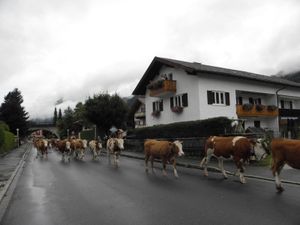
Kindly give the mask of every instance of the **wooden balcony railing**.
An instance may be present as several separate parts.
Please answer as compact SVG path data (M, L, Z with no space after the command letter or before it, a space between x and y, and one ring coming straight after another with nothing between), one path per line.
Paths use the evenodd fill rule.
M161 97L176 93L176 81L174 80L158 80L160 81L156 81L152 84L149 84L148 87L149 90L150 88L150 96L153 97Z
M253 104L251 108L251 105L249 104L245 105L237 105L236 108L236 112L239 117L273 117L278 116L278 108L274 106L258 105Z

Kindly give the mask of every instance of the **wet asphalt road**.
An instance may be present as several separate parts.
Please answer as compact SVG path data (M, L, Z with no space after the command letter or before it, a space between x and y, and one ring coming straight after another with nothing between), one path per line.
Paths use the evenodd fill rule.
M248 179L245 185L240 184L237 177L230 176L228 180L224 180L220 174L211 172L209 178L204 178L201 171L192 169L178 168L179 179L174 178L170 169L167 177L162 177L159 164L155 174L144 173L143 161L122 157L119 169L108 163L107 157L103 156L99 162L93 162L88 155L84 162L74 160L70 163L61 163L59 153L52 152L47 160L35 159L35 151L32 150L20 180L1 224L6 225L48 225L52 224L63 225L92 225L96 224L115 225L135 225L154 224L163 225L192 224L240 224L244 225L251 224L273 224L300 224L300 186L284 185L286 191L280 195L275 193L275 188L273 183Z

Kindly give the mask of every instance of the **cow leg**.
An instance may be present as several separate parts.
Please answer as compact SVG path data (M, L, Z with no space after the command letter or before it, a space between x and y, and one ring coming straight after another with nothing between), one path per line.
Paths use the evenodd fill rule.
M208 176L208 172L207 168L208 164L210 161L211 155L209 155L211 154L207 155L204 163L204 176Z
M84 149L81 149L80 152L81 156L80 159L83 160L85 155L84 153Z
M282 189L281 180L279 176L282 169L284 165L284 162L282 161L275 161L277 162L273 162L272 169L273 177L274 175L275 179L276 188L279 194L280 193L284 191L283 187Z
M97 154L96 149L93 149L93 159L95 160L97 158Z
M234 160L236 165L238 169L240 180L241 183L244 184L246 183L246 180L244 176L244 172L243 163L242 164L243 159L236 159Z
M162 160L163 170L163 175L166 176L167 176L166 169L167 160L165 159Z
M154 168L154 158L155 157L151 156L151 165L152 173L154 174L155 173Z
M62 152L62 157L61 161L64 162L65 160L65 154L66 153Z
M174 175L177 179L179 177L176 169L176 159L174 159L173 161L173 165Z
M118 167L120 162L119 160L120 156L120 152L117 152L116 155L116 163Z
M145 172L148 172L148 165L149 155L145 155Z
M96 151L96 158L99 159L100 159L101 150L100 149Z
M228 174L227 176L225 169L224 170L223 159L221 156L219 159L218 157L218 162L219 168L220 168L223 175L226 180L228 178Z

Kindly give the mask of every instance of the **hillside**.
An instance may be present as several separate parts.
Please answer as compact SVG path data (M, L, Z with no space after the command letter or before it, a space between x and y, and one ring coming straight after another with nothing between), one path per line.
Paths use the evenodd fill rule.
M300 71L292 73L291 73L281 76L281 78L296 82L300 82Z

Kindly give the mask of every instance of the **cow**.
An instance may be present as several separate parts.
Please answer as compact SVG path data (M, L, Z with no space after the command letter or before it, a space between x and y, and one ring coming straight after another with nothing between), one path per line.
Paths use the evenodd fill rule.
M93 160L98 159L99 159L102 147L102 143L99 141L95 140L91 140L88 145L89 145L89 147L91 150L93 154Z
M212 156L216 157L218 160L218 164L225 179L228 177L224 168L223 163L223 159L232 157L237 167L237 171L240 177L240 181L243 185L246 181L244 175L244 168L243 163L249 161L251 155L255 154L256 158L260 160L264 159L267 156L266 151L260 143L242 136L221 137L217 136L211 136L206 140L205 147L205 155L200 164L200 168L204 166L204 175L208 176L207 166Z
M62 155L62 161L65 162L67 157L68 162L70 162L71 148L71 144L69 140L67 139L63 140L56 140L52 142L52 146L58 150Z
M119 157L122 150L124 150L124 139L120 138L109 138L106 145L108 157L109 157L109 162L111 153L114 157L114 164L117 168L119 165Z
M45 155L46 159L48 156L48 141L45 139L36 139L34 141L33 140L34 146L37 150L37 154L36 158L40 157L39 156L43 159Z
M280 193L284 191L284 190L281 185L281 180L279 176L282 169L285 164L289 165L291 167L296 169L300 169L300 140L280 139L273 139L271 143L272 161L272 172L275 179L276 188L279 194Z
M71 152L73 152L70 154L74 154L75 152L75 158L78 159L83 160L84 156L85 149L87 148L87 142L86 140L78 139L72 139L68 140L70 141Z
M163 167L163 175L165 176L167 175L166 170L166 164L168 163L172 163L173 165L174 176L178 178L178 174L176 168L176 157L179 156L183 156L184 154L183 150L182 149L182 142L181 142L177 140L173 142L167 141L160 141L152 139L144 141L145 164L145 171L148 172L148 162L149 158L151 160L151 164L152 172L154 172L153 167L154 158L155 159L161 159Z

